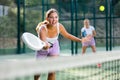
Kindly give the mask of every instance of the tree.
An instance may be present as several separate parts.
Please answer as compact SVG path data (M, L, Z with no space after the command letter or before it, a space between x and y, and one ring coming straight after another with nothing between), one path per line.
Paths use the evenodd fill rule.
M0 5L4 5L8 6L12 4L13 2L13 0L0 0Z

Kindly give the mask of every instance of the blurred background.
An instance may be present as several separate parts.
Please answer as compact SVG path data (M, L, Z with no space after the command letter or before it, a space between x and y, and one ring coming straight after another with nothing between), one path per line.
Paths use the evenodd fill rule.
M68 32L80 38L81 38L80 33L81 29L83 26L83 20L86 18L90 19L90 24L94 26L96 30L97 34L95 38L96 42L97 51L110 51L118 49L120 49L120 4L120 0L0 0L0 55L20 54L27 53L31 53L35 52L31 50L22 42L21 37L22 33L27 31L37 35L35 29L38 23L44 20L46 11L51 8L54 8L58 10L60 19L59 20L65 27ZM60 36L59 38L60 42L61 49L61 53L78 54L82 53L81 52L81 43L73 42ZM88 51L92 51L90 50L88 49ZM102 7L102 8L99 7L103 6Z

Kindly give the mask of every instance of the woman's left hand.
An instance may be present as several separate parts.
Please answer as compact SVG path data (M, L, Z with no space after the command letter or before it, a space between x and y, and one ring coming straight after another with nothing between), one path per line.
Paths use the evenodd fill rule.
M90 40L94 37L91 35L89 35L87 36L83 38L82 37L82 42L87 42L92 41Z

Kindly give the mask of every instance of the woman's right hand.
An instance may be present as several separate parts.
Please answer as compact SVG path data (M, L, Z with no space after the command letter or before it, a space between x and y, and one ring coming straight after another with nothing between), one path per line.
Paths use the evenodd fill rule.
M51 46L51 44L47 42L44 42L47 44L42 48L45 50L49 49Z

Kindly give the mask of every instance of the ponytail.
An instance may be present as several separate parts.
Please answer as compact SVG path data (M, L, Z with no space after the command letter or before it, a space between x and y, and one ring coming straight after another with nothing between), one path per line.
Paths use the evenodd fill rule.
M46 25L50 23L46 20L44 20L44 21L39 23L36 28L37 33L38 32L40 27L43 25Z

